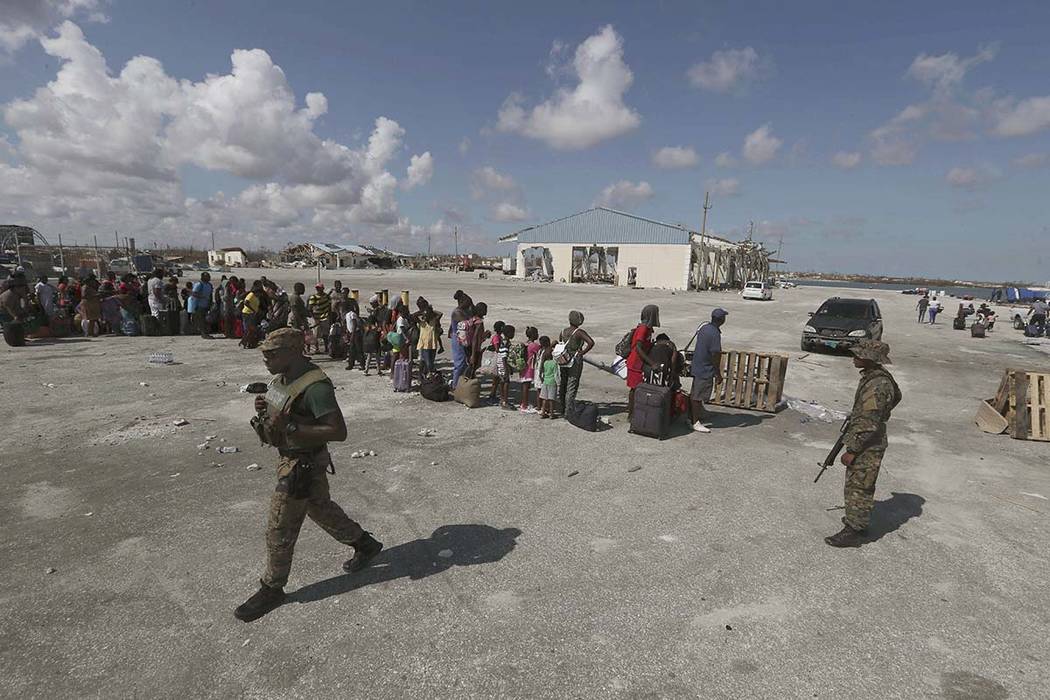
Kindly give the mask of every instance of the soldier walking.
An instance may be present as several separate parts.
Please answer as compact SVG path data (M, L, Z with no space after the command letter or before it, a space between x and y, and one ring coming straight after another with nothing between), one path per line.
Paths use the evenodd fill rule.
M884 366L891 363L888 344L880 341L866 340L851 348L854 365L862 371L856 392L853 408L844 431L842 463L846 468L844 496L845 504L844 528L839 532L824 539L826 543L835 547L858 547L866 541L867 529L874 503L875 485L887 444L886 424L894 407L900 402L902 395L894 379Z
M354 556L342 565L346 572L362 570L383 546L330 499L327 473L335 473L326 443L346 440L347 429L331 382L324 372L304 357L304 335L299 329L283 328L270 334L260 345L267 370L274 375L266 395L257 397L252 425L262 441L278 450L277 484L271 500L266 536L267 562L259 590L235 610L235 617L247 622L260 618L283 603L295 545L304 519L308 516L338 541L354 548Z

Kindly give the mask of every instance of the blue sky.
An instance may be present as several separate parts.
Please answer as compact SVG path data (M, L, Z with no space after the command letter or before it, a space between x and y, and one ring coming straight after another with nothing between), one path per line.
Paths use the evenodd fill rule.
M115 228L144 240L207 242L213 230L223 243L253 246L308 239L371 241L410 251L449 248L454 225L473 248L495 253L498 235L602 203L659 219L699 227L703 192L712 190L709 230L736 239L753 220L758 236L783 249L792 269L1045 281L1050 277L1050 204L1050 49L1044 39L1050 8L1046 3L853 3L457 3L231 2L194 4L117 0L10 0L12 8L0 10L0 185L0 216L71 237ZM238 49L261 49L241 74L231 79L231 54ZM127 61L145 55L160 65L119 79ZM104 57L109 82L100 80L90 46ZM308 109L307 93L323 93L325 100ZM421 157L414 181L407 172L413 156ZM321 174L303 163L331 160ZM295 103L274 99L284 86Z

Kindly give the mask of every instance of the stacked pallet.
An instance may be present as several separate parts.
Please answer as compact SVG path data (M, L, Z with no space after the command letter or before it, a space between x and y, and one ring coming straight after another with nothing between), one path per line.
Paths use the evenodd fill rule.
M1027 372L1022 370L1006 369L995 397L987 400L979 408L976 421L983 431L997 434L1008 432L1012 438L1042 441L1050 441L1050 373Z
M721 366L722 382L716 382L710 404L775 413L783 395L783 387L787 369L788 357L782 355L740 351L723 351L721 358Z

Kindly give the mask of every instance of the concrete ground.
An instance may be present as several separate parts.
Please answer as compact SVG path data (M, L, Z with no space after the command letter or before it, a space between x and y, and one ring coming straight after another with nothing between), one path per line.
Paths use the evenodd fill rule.
M1050 688L1050 549L1050 445L982 434L972 423L978 400L993 395L1005 366L1050 371L1048 357L1003 326L986 339L915 323L912 297L872 291L882 307L903 402L894 413L873 526L877 540L858 550L832 550L821 539L839 528L843 472L837 465L815 485L812 479L838 428L788 409L774 415L720 409L711 435L691 434L684 424L665 442L627 434L623 382L587 366L580 397L601 403L614 427L597 434L492 407L473 410L391 392L389 381L321 361L336 383L352 437L333 449L338 474L331 478L333 497L388 547L370 570L348 577L339 568L349 552L307 521L299 542L286 605L252 625L236 621L231 611L257 587L274 459L248 428L252 400L237 387L267 377L259 354L227 341L187 337L66 340L17 349L0 346L0 389L7 400L1 446L4 587L0 593L0 695L7 697L368 697L1037 698ZM800 352L798 339L807 314L835 289L779 290L773 302L744 302L734 293L690 293L525 283L510 278L400 271L342 273L350 288L421 292L447 313L459 286L490 305L490 317L555 335L572 307L581 310L605 358L647 302L660 304L664 330L681 343L716 304L730 310L723 346L789 354L786 394L846 411L858 376L847 356ZM149 352L171 350L178 364L147 367ZM275 271L272 279L312 281L313 271ZM375 457L349 459L359 449L375 450Z

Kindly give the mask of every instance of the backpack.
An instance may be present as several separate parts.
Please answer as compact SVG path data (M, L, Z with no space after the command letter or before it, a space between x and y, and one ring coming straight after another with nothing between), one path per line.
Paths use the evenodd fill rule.
M444 402L450 399L448 386L441 372L435 371L421 380L419 388L420 394L427 400L438 402Z
M615 346L615 352L618 357L625 358L629 356L632 350L631 342L635 329L632 329L627 332Z
M525 370L527 361L527 353L526 346L520 343L512 344L508 357L508 364L511 370L517 372L521 372Z
M472 347L477 326L476 319L472 318L458 322L456 332L456 339L461 346L468 348Z
M560 367L566 368L573 367L579 354L578 350L570 354L567 349L570 341L580 329L576 328L570 335L566 341L557 343L553 350L553 358Z

